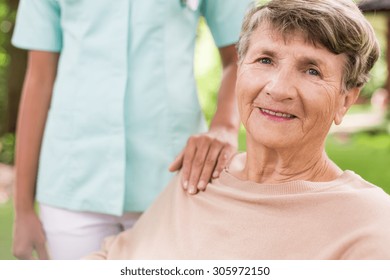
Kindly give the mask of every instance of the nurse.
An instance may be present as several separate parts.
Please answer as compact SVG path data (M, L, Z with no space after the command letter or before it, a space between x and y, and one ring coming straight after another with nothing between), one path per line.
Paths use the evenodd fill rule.
M250 1L222 0L149 0L145 1L119 0L114 4L109 0L21 0L13 40L14 45L29 51L28 65L18 121L16 159L15 223L13 251L15 256L22 259L31 259L35 250L39 259L76 259L98 249L103 238L131 227L143 211L148 207L171 177L168 166L172 172L182 168L183 175L182 186L191 194L204 190L211 177L217 177L231 156L236 150L239 119L234 96L237 58L234 45L237 41L243 15ZM221 56L223 71L216 112L208 131L198 102L193 69L193 56L199 16L205 17ZM39 202L40 216L34 210L34 200Z

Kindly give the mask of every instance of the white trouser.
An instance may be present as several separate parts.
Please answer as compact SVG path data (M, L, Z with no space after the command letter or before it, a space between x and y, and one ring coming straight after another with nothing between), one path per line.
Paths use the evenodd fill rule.
M40 204L40 216L46 236L49 256L53 259L58 260L69 260L80 259L93 252L99 250L105 237L117 234L124 230L132 227L141 214L133 212L124 214L121 216L117 216L87 212L81 212L68 210L49 206L44 204Z

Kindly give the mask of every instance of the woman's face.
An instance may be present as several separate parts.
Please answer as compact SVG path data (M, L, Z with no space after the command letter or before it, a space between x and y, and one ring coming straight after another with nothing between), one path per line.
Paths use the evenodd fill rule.
M236 88L241 119L247 131L247 136L254 140L272 148L306 145L322 145L333 121L338 125L349 107L355 100L359 92L358 88L342 93L342 80L345 62L345 55L335 55L323 47L305 41L303 35L298 32L284 38L266 24L262 24L251 35L249 48L238 69L237 84Z

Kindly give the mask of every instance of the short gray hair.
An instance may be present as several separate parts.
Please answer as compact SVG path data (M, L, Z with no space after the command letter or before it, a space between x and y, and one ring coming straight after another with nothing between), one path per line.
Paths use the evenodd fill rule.
M241 63L247 52L250 42L250 38L254 30L262 24L266 23L286 37L295 31L302 32L308 41L312 42L315 45L320 45L324 47L334 54L344 54L347 56L343 80L343 85L345 89L350 89L356 87L362 87L369 79L369 72L377 60L380 52L379 45L372 27L352 0L272 0L263 5L255 5L247 12L243 23L239 41L237 47L239 59L239 63Z

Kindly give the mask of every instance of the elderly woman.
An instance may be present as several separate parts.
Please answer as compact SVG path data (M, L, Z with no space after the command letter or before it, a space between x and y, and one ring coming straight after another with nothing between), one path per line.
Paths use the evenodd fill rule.
M379 49L372 28L351 0L274 0L263 6L254 8L247 14L238 46L239 68L236 88L241 119L247 131L247 153L235 156L220 177L209 184L206 191L194 196L188 195L179 187L180 173L170 184L165 191L132 229L106 241L102 250L88 258L127 259L390 259L390 197L379 188L367 182L351 171L343 171L328 158L324 150L325 139L332 123L340 124L344 115L357 98L361 88L368 79L368 73L378 57Z

